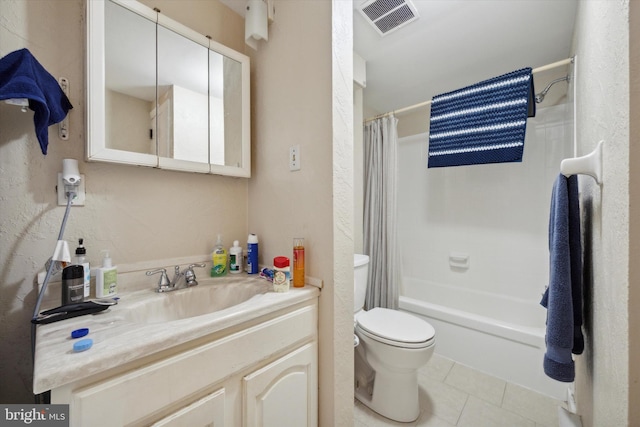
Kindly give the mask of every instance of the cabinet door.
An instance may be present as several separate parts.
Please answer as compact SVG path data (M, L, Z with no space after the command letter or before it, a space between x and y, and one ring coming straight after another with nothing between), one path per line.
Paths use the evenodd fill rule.
M151 425L154 427L181 427L185 426L194 427L220 427L224 426L225 392L224 388L210 394L157 422Z
M243 378L243 426L250 427L317 426L317 346L315 342L307 344L257 371Z

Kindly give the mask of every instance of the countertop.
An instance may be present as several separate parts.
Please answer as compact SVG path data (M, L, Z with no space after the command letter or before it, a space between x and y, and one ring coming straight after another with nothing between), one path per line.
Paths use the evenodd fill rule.
M292 288L286 293L269 292L255 296L237 305L211 313L185 319L151 323L132 321L125 311L145 296L170 299L183 290L158 295L150 288L121 293L119 303L100 313L73 318L37 327L37 335L34 369L33 392L37 394L123 365L127 363L223 330L317 297L320 293L318 288L308 285L303 288ZM198 286L215 286L219 284L240 284L264 282L264 286L272 286L264 279L244 274L205 281L207 282ZM89 333L85 338L93 339L93 346L84 352L73 352L73 345L77 340L71 338L71 332L80 328L89 328Z

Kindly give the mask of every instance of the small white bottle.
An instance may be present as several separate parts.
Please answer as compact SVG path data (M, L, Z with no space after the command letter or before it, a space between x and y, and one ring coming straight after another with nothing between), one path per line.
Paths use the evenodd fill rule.
M86 261L86 249L83 245L83 240L81 237L79 240L79 245L75 252L76 257L75 264L83 266L84 272L84 280L83 278L84 286L84 297L87 301L90 297L90 276L91 272L90 269L90 265L88 261Z
M111 297L117 295L117 267L112 265L112 261L107 250L102 250L105 254L102 267L96 269L96 297L99 298Z
M229 272L233 274L239 273L243 271L243 249L239 245L239 241L235 240L232 247L229 249L230 261L230 265Z

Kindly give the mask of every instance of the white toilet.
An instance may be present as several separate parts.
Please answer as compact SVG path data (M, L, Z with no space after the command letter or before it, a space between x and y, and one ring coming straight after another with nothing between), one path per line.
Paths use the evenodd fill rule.
M435 347L435 330L429 323L407 313L378 307L368 311L363 310L367 285L369 256L354 254L354 317L355 333L359 341L355 351L355 395L358 400L374 411L390 419L401 422L410 422L416 420L420 413L418 393L417 370L429 361Z

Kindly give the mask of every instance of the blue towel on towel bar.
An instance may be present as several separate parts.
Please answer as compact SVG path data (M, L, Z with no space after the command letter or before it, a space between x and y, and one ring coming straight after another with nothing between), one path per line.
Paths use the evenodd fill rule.
M72 106L69 100L60 87L56 79L50 74L46 70L27 49L21 49L10 53L0 59L0 100L15 98L27 98L29 102L29 108L34 111L34 122L37 137L43 154L47 155L48 139L48 127L63 120Z
M477 164L522 161L527 117L535 115L534 88L531 68L526 68L493 78L459 90L439 95L433 98L431 106L428 163L428 168Z
M581 354L585 346L581 329L582 323L582 255L578 185L577 176L566 177L560 174L554 184L551 203L549 227L550 272L549 283L540 304L547 308L546 352L543 363L545 373L551 378L564 382L574 382L575 370L572 354Z

